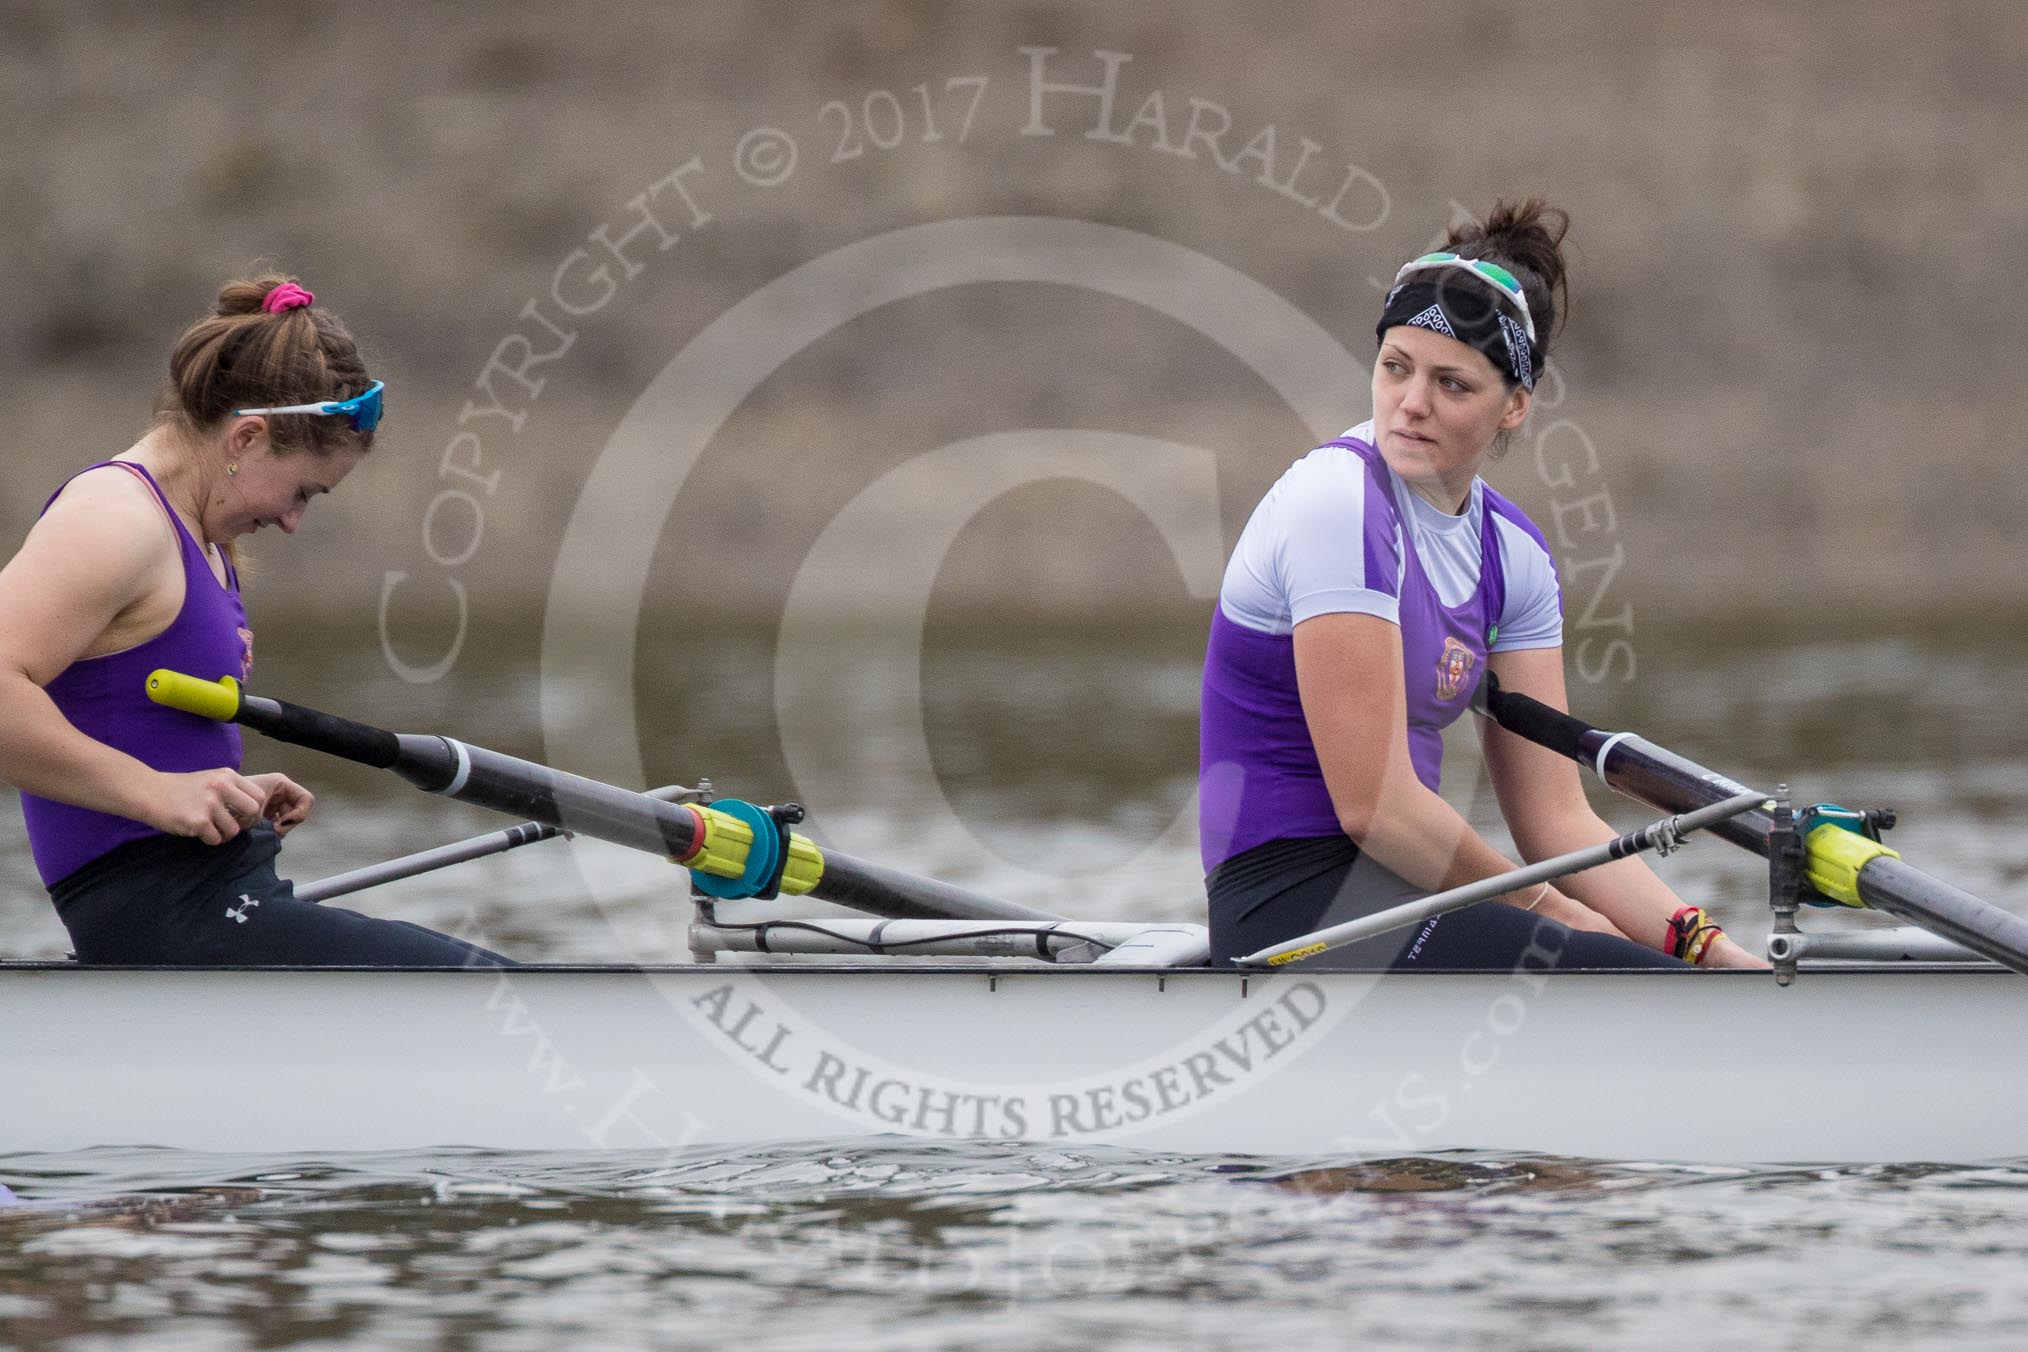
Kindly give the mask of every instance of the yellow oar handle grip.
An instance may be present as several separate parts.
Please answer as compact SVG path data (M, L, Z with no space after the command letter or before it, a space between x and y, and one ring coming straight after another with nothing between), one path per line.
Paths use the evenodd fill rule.
M241 708L241 687L237 680L229 676L210 681L166 669L157 669L146 680L146 692L149 699L159 704L222 722L234 722Z

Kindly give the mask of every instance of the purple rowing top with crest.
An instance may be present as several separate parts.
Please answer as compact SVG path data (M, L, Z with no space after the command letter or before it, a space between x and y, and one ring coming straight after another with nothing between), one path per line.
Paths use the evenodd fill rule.
M211 680L228 675L244 681L252 663L252 634L247 625L235 571L227 562L227 582L221 585L205 555L144 466L114 460L90 467L86 473L114 465L141 478L155 494L177 535L184 580L184 602L171 624L154 638L119 652L74 662L47 684L46 691L67 720L87 735L166 773L240 767L242 752L240 728L153 703L145 695L145 680L154 669L167 668ZM45 885L53 884L117 846L160 833L143 823L23 792L23 812L34 859Z
M1468 708L1491 652L1561 646L1561 587L1544 537L1516 506L1475 479L1463 511L1454 517L1425 502L1384 463L1368 422L1314 451L1292 465L1256 508L1229 563L1211 625L1200 703L1200 843L1205 870L1269 841L1335 835L1341 831L1303 714L1295 676L1293 629L1307 618L1330 613L1368 613L1398 625L1402 634L1409 747L1418 779L1433 790L1438 787L1443 730Z

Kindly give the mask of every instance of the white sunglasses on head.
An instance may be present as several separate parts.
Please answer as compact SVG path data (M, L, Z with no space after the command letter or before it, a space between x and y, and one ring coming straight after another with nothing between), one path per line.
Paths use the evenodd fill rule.
M1425 255L1402 266L1394 278L1398 287L1406 277L1418 272L1460 269L1491 284L1518 308L1530 343L1540 343L1522 284L1515 275L1504 267L1486 260L1468 258L1448 251Z

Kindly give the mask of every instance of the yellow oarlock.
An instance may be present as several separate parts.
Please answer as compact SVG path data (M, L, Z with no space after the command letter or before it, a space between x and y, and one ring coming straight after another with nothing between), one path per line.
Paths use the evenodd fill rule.
M221 722L232 722L240 712L241 690L238 680L229 676L210 681L166 669L157 669L146 680L146 692L150 701Z
M702 840L694 843L693 852L687 859L677 861L687 868L724 877L737 878L744 872L753 838L752 829L747 822L704 805L692 805L704 824Z
M810 893L821 881L826 865L821 847L802 835L792 833L789 844L787 864L784 871L780 887L782 894L800 895Z
M1812 829L1805 838L1807 857L1805 872L1810 886L1825 897L1851 907L1864 907L1858 888L1858 873L1869 861L1882 856L1900 859L1898 852L1870 838L1832 823L1824 823Z
M705 805L692 805L704 823L703 839L689 859L674 861L686 868L728 878L739 878L746 870L753 839L752 827L745 821ZM804 895L816 888L824 873L824 856L820 847L800 833L791 833L780 889L786 895Z

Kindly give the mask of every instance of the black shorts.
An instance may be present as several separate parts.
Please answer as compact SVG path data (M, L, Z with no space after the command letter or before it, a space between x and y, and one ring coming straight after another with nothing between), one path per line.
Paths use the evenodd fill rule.
M514 966L512 961L470 943L405 922L376 919L351 911L296 899L291 881L278 878L275 865L281 842L271 824L261 821L231 841L216 847L183 837L153 836L118 847L60 880L49 889L79 961L94 964L204 966Z
M1340 836L1270 841L1220 864L1207 879L1212 963L1228 967L1236 957L1428 895L1362 854L1348 837ZM1578 930L1499 902L1485 902L1302 960L1304 970L1477 970L1639 968L1688 968L1683 962L1622 938Z

